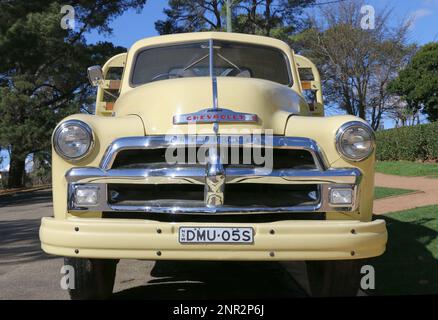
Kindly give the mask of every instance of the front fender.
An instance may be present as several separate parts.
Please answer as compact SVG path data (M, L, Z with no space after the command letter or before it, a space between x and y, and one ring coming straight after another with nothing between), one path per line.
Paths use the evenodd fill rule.
M102 117L93 115L79 114L75 114L63 119L60 123L70 120L79 120L88 124L93 131L95 140L93 151L86 157L79 161L71 162L64 159L57 154L52 145L52 174L53 196L53 201L55 217L64 218L67 211L67 185L65 175L67 171L74 167L98 166L107 148L112 141L120 137L139 136L144 136L144 128L141 119L137 116L133 115L129 115L121 117Z
M325 117L314 117L292 116L288 119L285 132L285 136L302 137L309 138L315 140L321 149L327 162L328 168L357 168L362 171L363 177L361 183L359 195L360 200L359 209L360 219L363 221L370 221L372 217L372 213L374 196L374 174L375 152L365 160L357 162L346 160L340 156L336 149L335 140L337 130L344 124L351 121L359 121L366 123L363 119L354 116L346 115L341 116Z

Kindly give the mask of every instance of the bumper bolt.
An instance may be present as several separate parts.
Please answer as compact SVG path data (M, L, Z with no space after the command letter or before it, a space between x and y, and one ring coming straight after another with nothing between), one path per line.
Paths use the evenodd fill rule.
M270 232L271 235L274 235L275 234L275 230L271 229Z
M355 251L351 251L351 256L354 256L355 255Z
M352 234L356 234L356 230L354 229L352 229L351 232Z
M161 256L162 255L161 251L158 251L156 252L157 256Z
M161 234L162 232L162 230L160 229L158 229L156 230L158 234Z
M75 227L74 229L77 233L79 231L79 227Z
M273 252L271 252L269 253L270 257L274 257L275 255L275 253Z
M79 252L78 248L77 250L76 248L74 252L76 253L74 254L76 254L80 253Z

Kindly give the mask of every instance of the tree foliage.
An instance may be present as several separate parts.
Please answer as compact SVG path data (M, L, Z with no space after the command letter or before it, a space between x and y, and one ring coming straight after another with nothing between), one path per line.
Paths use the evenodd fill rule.
M324 80L324 92L326 103L339 107L347 113L369 120L374 129L378 128L383 115L394 107L398 102L388 90L388 83L397 76L398 72L409 60L415 47L406 44L406 40L409 24L404 22L394 27L389 20L391 10L385 10L375 16L375 29L363 29L361 25L363 18L361 8L364 3L358 0L353 0L322 8L318 17L312 19L312 27L293 39L304 55L308 56L318 64Z
M0 54L2 58L0 64L0 146L10 151L9 187L21 186L24 181L25 158L31 153L50 152L50 137L53 129L57 122L68 114L80 111L82 107L90 103L92 88L87 84L86 66L103 63L108 57L126 50L108 43L87 44L83 34L92 29L107 33L111 32L109 21L129 8L141 8L147 0L125 0L121 1L97 0L78 0L69 2L75 9L76 28L66 30L61 27L61 8L63 4L57 1L34 1L18 0L13 2L7 1L0 2Z
M401 71L396 79L392 81L389 88L392 92L401 96L406 102L410 110L416 111L420 110L427 115L430 121L438 121L438 42L434 42L423 46L415 55L404 70Z
M257 34L287 39L287 36L301 29L305 24L305 20L302 14L304 8L315 3L315 0L234 0L232 3L232 11L233 31L238 32L252 34ZM165 20L160 20L155 23L156 29L161 34L202 31L224 31L226 28L226 0L169 0L168 7L163 11L167 17Z

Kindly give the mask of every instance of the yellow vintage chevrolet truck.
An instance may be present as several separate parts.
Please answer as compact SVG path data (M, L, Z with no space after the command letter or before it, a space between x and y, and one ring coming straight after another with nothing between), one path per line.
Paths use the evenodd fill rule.
M40 230L42 249L47 253L65 257L65 264L74 267L75 282L69 293L73 299L108 298L112 293L118 259L172 260L197 260L306 261L310 286L314 295L344 295L356 293L359 286L359 267L365 259L380 255L385 251L387 233L384 220L372 220L375 143L374 132L364 120L349 115L324 117L323 98L319 72L310 60L295 53L286 43L272 38L232 33L204 32L153 37L138 41L127 52L111 58L103 67L93 66L88 69L89 80L98 87L95 114L75 114L63 120L53 132L53 193L54 217L43 217Z

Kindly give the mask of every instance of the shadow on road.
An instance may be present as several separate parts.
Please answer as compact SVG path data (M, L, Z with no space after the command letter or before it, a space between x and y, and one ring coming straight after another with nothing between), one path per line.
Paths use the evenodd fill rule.
M17 193L9 195L0 195L0 207L16 207L24 205L31 205L45 203L52 201L52 191L49 189L45 190L42 190L29 192L25 192Z
M114 294L113 299L237 299L272 298L305 297L306 293L286 271L277 262L213 262L191 261L158 261L150 273L155 279L149 281L147 285L131 288Z
M306 293L278 262L214 262L192 261L158 261L152 267L151 263L139 264L139 268L129 268L122 278L121 286L127 288L114 294L114 299L200 299L273 298L305 297ZM38 233L40 224L40 217L51 213L51 209L43 209L50 207L52 197L50 189L5 196L0 196L0 256L0 274L4 275L5 282L12 281L8 284L13 288L21 283L20 281L42 282L48 291L47 298L58 295L58 282L53 280L59 272L58 257L45 254L41 249ZM24 280L18 273L14 272L18 267L23 268L26 264L29 272L40 272L40 279L31 278ZM9 296L16 296L21 294L10 289ZM40 268L50 266L51 273L47 273ZM35 291L35 296L40 297L41 293ZM4 213L6 219L1 220ZM135 282L128 288L131 281ZM54 264L48 264L47 259Z
M438 220L433 212L432 214L422 216L413 216L397 214L380 217L386 220L388 229L389 239L385 254L369 262L374 266L376 272L376 286L375 295L387 295L438 294L438 235L436 228Z
M14 220L0 221L0 260L2 265L14 264L26 262L30 262L38 260L55 258L54 256L50 256L46 254L41 250L38 232L40 223L40 219L22 219L20 220Z

